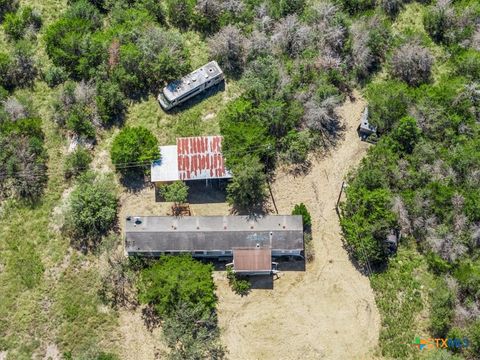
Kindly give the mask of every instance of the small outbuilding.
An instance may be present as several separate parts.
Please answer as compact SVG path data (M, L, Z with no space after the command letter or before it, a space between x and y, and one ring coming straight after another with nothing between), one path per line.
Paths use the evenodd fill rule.
M369 123L368 112L368 107L366 107L363 112L361 117L361 121L359 126L357 130L362 139L362 140L366 140L370 135L375 134L376 134L376 127L372 125Z

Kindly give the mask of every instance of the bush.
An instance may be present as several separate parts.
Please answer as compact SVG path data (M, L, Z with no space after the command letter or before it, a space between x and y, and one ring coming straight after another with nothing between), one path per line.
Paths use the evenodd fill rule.
M478 319L472 323L469 328L468 331L469 346L467 350L472 356L477 356L480 352L480 320Z
M176 207L179 204L186 202L188 195L188 186L182 181L176 181L169 185L165 185L160 188L160 192L164 199L169 202L174 202Z
M167 8L167 12L170 23L179 28L183 30L187 30L193 23L194 11L196 0L167 0L166 3Z
M41 120L34 118L18 118L13 121L0 122L0 199L11 197L16 197L34 201L38 199L42 193L48 179L46 161L47 163L47 155L44 145L44 135L41 126Z
M16 11L19 3L18 0L0 0L0 22L3 21L5 14L9 13L14 12Z
M116 121L122 120L126 109L125 98L124 94L122 93L118 84L111 81L104 82L102 81L97 81L96 92L96 104L101 121L103 125L110 125Z
M24 37L25 34L28 28L29 29L35 32L39 30L42 24L42 20L38 12L30 7L22 7L17 13L10 13L5 16L4 23L4 29L7 35L14 40L18 40Z
M117 213L118 201L114 186L114 180L110 177L99 176L92 173L86 173L80 177L79 182L75 189L71 192L65 223L63 230L70 238L73 245L85 251L96 247L103 236L113 229L117 219Z
M366 94L369 102L369 109L370 123L376 126L379 134L385 133L391 130L398 121L407 114L407 109L410 102L409 90L405 84L395 81L387 81L383 82L370 84L367 88Z
M375 5L375 0L337 0L343 7L346 11L353 15L357 13L367 11L365 10L373 9Z
M400 11L403 7L404 3L409 0L381 0L381 6L382 8L389 17L393 18L397 17L396 16Z
M231 288L237 295L241 295L242 297L248 295L251 289L251 284L249 280L245 278L238 276L231 267L227 267L226 269L228 281Z
M97 9L86 1L78 1L60 19L53 23L46 29L45 36L45 48L48 55L52 61L56 66L63 67L76 78L89 78L93 68L100 63L102 54L93 46L92 35L94 31L100 28L101 24L101 19L100 14Z
M310 231L312 223L311 222L311 216L306 207L305 204L301 203L295 205L293 211L292 210L292 215L301 215L303 220L304 231Z
M208 43L211 57L217 61L225 73L232 75L238 75L242 73L244 68L246 52L246 39L241 33L239 29L230 25L223 28L216 34L208 40Z
M306 261L308 262L312 262L315 258L315 247L314 249L312 234L310 233L304 233L305 256Z
M112 161L117 171L121 172L123 175L145 173L150 167L152 161L160 158L158 146L158 141L154 135L147 129L142 127L124 127L114 139L110 153Z
M48 86L52 88L58 85L63 83L68 79L68 75L66 71L61 67L54 66L50 66L47 70L44 75L44 80L47 84Z
M233 174L233 178L227 188L227 199L229 203L240 209L244 209L252 211L262 207L267 197L267 192L266 177L264 173L264 169L257 158L249 155L243 158L242 162L232 170Z
M342 213L341 224L344 236L347 243L350 247L353 255L362 265L381 263L385 261L388 255L384 245L384 242L391 229L396 227L396 216L391 210L392 200L390 191L385 189L378 189L371 191L366 190L360 187L353 186L349 186L346 191L348 199L347 203L342 205Z
M453 309L455 302L455 296L449 289L444 281L439 280L432 292L430 323L430 328L434 337L446 338L453 319Z
M410 154L412 153L414 148L420 137L420 131L417 125L416 119L410 116L406 116L400 120L398 126L392 134L392 138L397 141L400 151Z
M225 358L225 350L218 339L219 333L216 314L204 309L201 305L193 307L185 303L175 304L175 309L173 313L165 319L162 324L163 336L170 350L165 359L170 360L197 359L212 359L221 360Z
M434 59L429 50L417 44L409 43L402 46L395 51L392 58L392 72L394 76L404 81L411 86L417 86L423 83L429 82L431 75L431 70L433 65Z
M142 303L151 305L159 316L164 317L168 317L175 314L175 307L179 304L183 304L190 308L200 307L204 311L212 312L215 308L216 302L216 297L214 291L215 287L212 276L213 266L210 264L205 264L193 259L189 256L162 256L159 261L141 272L138 286L139 290L139 298Z
M64 176L68 179L72 177L75 177L88 170L88 168L92 160L90 153L85 148L79 147L75 151L67 155L65 162L64 169Z

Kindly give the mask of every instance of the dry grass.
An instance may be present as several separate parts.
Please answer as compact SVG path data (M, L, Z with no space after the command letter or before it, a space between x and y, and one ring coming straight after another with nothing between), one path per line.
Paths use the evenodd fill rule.
M358 101L345 104L340 110L346 126L345 139L328 155L314 160L311 170L307 175L295 177L287 172L279 170L272 188L279 212L288 215L297 203L304 202L312 215L313 240L316 256L314 261L307 265L307 272L284 271L278 280L274 281L273 290L254 290L246 297L239 297L230 290L226 276L222 273L216 273L219 299L219 317L223 341L229 350L232 359L276 359L280 355L286 359L361 359L370 358L378 340L380 325L379 315L368 279L356 270L342 246L339 223L334 208L341 182L349 170L359 162L366 152L368 145L359 141L356 129L365 103L357 93Z

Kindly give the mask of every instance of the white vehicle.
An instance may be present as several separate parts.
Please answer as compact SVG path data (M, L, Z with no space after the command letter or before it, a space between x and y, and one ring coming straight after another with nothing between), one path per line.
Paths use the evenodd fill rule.
M212 61L207 64L178 80L172 82L167 85L158 96L158 100L163 109L168 110L207 89L223 81L224 77L223 73L216 61Z

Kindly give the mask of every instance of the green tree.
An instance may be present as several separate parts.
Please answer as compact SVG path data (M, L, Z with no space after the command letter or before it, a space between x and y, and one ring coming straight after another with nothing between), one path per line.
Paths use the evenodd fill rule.
M42 24L42 20L38 12L32 8L28 6L22 8L16 13L10 13L5 16L4 23L4 29L8 36L14 40L18 40L24 37L25 33L28 28L34 31L38 31Z
M164 199L169 202L174 202L174 206L175 212L177 212L179 205L187 201L188 193L188 186L182 181L176 181L169 185L165 185L160 188L160 192Z
M377 189L370 191L354 186L349 186L346 191L349 201L343 206L341 224L344 236L347 243L350 247L354 256L362 265L378 263L385 261L387 256L384 245L384 241L390 230L396 226L396 216L391 210L392 199L390 191L385 189Z
M187 30L192 24L194 15L194 10L196 2L195 0L167 0L166 3L167 8L167 12L170 23L179 28L183 30Z
M114 181L111 177L99 176L93 173L87 173L80 177L78 184L70 196L69 206L67 211L65 223L63 230L70 238L73 245L83 250L88 250L95 247L104 235L105 235L112 229L116 222L117 214L118 201L114 185Z
M87 149L83 148L84 147L79 147L73 152L67 155L64 166L64 175L66 179L77 176L83 172L87 171L90 164L92 160L91 156Z
M266 176L264 172L264 168L260 163L258 158L251 155L249 155L244 157L240 163L235 167L233 169L233 178L227 188L227 199L229 203L237 207L237 208L252 211L257 209L263 205L267 197L268 192L267 191Z
M400 151L405 152L410 154L413 150L420 137L420 131L417 125L416 119L410 116L407 116L400 119L399 123L392 135L393 139L397 141Z
M385 82L374 83L370 84L367 88L366 94L369 101L369 110L370 122L376 126L377 126L377 132L381 134L390 131L394 126L396 122L406 115L407 110L410 100L408 88L406 84L398 81L383 81Z
M45 34L45 48L47 53L55 65L63 67L75 78L89 78L92 74L92 70L101 62L101 58L106 52L94 46L93 32L101 27L101 17L99 12L93 5L85 1L80 1L71 6L66 14L47 28Z
M300 203L295 205L293 210L292 211L292 215L301 215L303 220L304 231L305 230L310 230L312 224L311 220L311 216L306 207L304 203Z
M150 167L151 161L160 159L160 155L158 147L158 141L154 135L147 129L142 127L124 127L114 139L111 150L111 159L117 170L118 171L125 175L130 174L136 174L147 171Z
M96 92L97 94L96 99L96 103L99 115L104 125L110 125L114 122L122 119L126 110L125 97L117 83L110 81L97 81Z
M191 256L162 256L159 261L154 264L150 267L141 271L140 278L138 286L139 290L139 299L142 303L152 305L159 316L164 317L168 317L174 314L176 306L183 303L190 308L200 307L205 311L211 312L215 309L216 301L217 300L214 292L215 287L212 276L213 266L210 264L204 264L191 258Z

